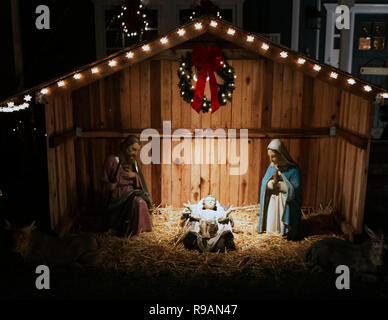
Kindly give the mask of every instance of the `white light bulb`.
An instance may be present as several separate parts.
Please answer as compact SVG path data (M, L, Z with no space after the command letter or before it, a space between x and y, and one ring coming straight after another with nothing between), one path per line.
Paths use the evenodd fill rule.
M321 66L320 66L316 64L313 66L313 69L318 72L321 70Z
M252 36L247 36L247 42L253 42L254 41L254 37Z
M81 78L81 74L79 73L75 73L77 74L74 74L73 78L76 79L80 79Z
M218 23L216 21L212 20L210 23L210 26L215 27L217 27Z
M160 41L163 45L164 44L168 43L168 41L167 37L164 37L160 39Z
M202 24L201 23L197 23L194 25L196 30L198 30L202 29Z
M91 69L91 72L94 74L99 72L99 68L97 67L95 67Z
M143 47L142 45L142 50L146 52L150 50L150 46L148 45L144 45Z
M269 49L269 45L265 43L263 43L261 47L263 50L268 50Z
M365 91L368 92L372 91L372 89L369 85L365 85L364 88Z
M58 87L62 87L66 84L65 83L62 79L62 81L60 81L57 83Z
M353 85L357 82L355 80L351 78L352 79L348 79L347 82L351 85Z
M331 78L336 79L338 78L338 74L334 72L331 72L330 75Z
M303 64L307 61L303 58L299 58L297 62L298 62L298 64L302 65Z
M229 28L227 32L229 35L234 35L235 34L235 30L231 28Z
M283 58L287 58L288 54L287 52L283 51L280 53L280 56Z
M134 57L134 53L132 52L128 52L126 55L127 58L130 59Z
M110 67L113 67L117 65L117 61L113 60L110 60L108 64Z

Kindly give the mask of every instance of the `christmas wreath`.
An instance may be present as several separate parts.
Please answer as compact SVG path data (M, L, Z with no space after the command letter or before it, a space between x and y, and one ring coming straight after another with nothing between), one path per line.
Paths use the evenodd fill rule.
M201 45L194 49L192 53L188 52L186 55L181 57L178 72L180 93L184 100L192 105L193 109L199 113L202 110L206 114L209 110L213 113L221 106L226 105L227 101L231 101L234 88L235 90L234 80L236 79L234 68L222 59L222 51L218 48L205 48ZM207 79L209 80L211 95L211 101L204 94ZM215 72L223 79L224 83L218 85L214 73ZM193 77L193 65L197 70Z

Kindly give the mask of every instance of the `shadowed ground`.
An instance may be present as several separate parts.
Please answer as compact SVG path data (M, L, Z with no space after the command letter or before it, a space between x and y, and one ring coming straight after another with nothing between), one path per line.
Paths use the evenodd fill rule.
M0 294L1 299L99 299L152 300L156 301L175 300L231 300L235 301L263 299L267 300L290 299L388 299L388 281L377 283L358 283L351 280L351 290L337 290L335 286L336 274L313 274L304 261L304 253L311 244L328 236L340 236L332 215L329 209L320 210L302 218L303 240L296 242L287 241L278 236L266 234L256 234L255 229L258 206L253 206L242 207L234 214L236 251L227 253L201 253L184 249L182 244L175 245L180 236L179 217L179 210L171 208L160 209L160 214L154 216L154 231L130 238L117 238L107 233L100 235L102 263L93 268L77 268L51 267L51 289L38 291L35 287L35 267L24 263L19 256L3 252L1 269L3 277Z

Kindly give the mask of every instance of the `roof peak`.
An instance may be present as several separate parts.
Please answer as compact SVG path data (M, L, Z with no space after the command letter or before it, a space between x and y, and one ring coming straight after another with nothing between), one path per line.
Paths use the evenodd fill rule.
M22 91L0 103L3 107L0 111L11 111L13 107L22 102L25 95L35 95L39 99L47 95L60 94L66 90L75 90L90 83L114 73L122 69L156 55L163 51L174 47L207 33L214 35L273 61L279 63L284 63L312 77L317 77L327 82L337 81L337 85L351 92L373 99L378 93L388 95L384 89L357 78L352 75L333 67L320 62L284 46L273 43L261 35L246 31L222 19L208 15L204 15L177 27L166 33L150 41L143 41L119 51L102 59L76 69L74 71L40 84L32 88ZM10 108L9 103L14 104Z

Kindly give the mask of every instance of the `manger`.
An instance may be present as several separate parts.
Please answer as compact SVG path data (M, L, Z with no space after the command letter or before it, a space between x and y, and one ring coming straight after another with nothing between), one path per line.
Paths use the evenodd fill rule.
M268 271L276 273L292 269L307 270L308 266L304 259L305 252L313 243L329 236L340 237L334 221L332 207L320 208L302 216L302 226L304 237L300 242L288 241L281 236L268 233L262 234L256 233L259 205L236 207L233 214L234 224L233 230L236 250L232 251L202 252L195 250L187 250L179 239L182 235L181 220L182 208L169 207L159 208L154 213L154 232L140 234L136 236L125 238L121 238L105 233L99 236L103 258L100 266L105 269L118 270L135 273L140 271L147 275L154 276L160 273L169 272L178 275L205 276L210 274L231 275L248 270L259 277ZM315 228L319 224L319 233Z

